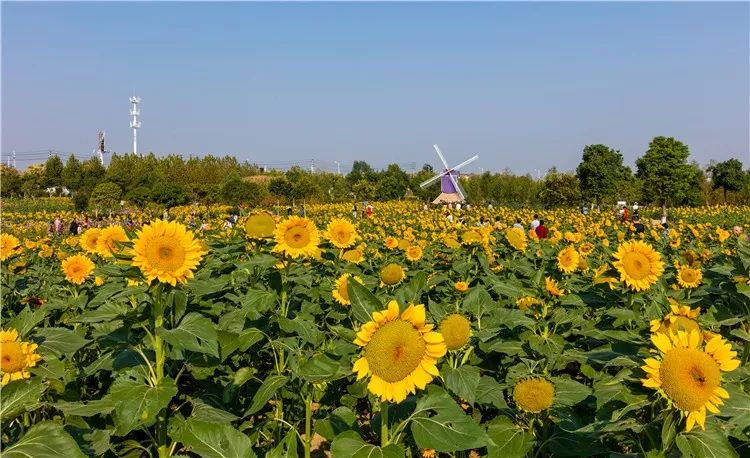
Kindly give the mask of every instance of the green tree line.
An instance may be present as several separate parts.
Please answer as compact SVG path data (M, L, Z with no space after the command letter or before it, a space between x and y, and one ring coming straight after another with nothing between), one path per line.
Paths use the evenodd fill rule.
M115 154L106 168L95 157L81 162L72 154L64 163L58 156L51 156L45 163L32 166L23 171L1 165L0 193L5 197L32 197L44 195L53 187L57 193L66 188L72 195L76 208L114 209L123 201L132 206L143 207L153 203L168 207L194 202L255 206L309 202L340 202L344 201L410 199L429 201L439 194L439 181L426 190L418 185L436 173L428 163L411 175L393 163L383 170L376 170L365 161L356 161L347 175L323 172L316 173L297 167L284 172L262 170L255 165L230 156L220 157L213 156L197 157ZM672 137L653 138L643 156L637 159L635 172L623 164L622 154L610 146L599 144L584 146L576 172L560 172L553 166L541 180L507 171L463 176L462 183L470 200L476 204L533 207L573 207L583 205L609 205L621 200L661 206L694 205L724 203L750 203L750 174L736 158L714 163L703 169L695 162L689 162L690 153L687 145Z

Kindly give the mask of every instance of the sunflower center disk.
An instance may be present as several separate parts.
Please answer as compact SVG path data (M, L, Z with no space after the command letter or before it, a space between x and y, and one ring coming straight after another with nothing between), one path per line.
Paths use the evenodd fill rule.
M365 349L365 357L373 374L388 382L397 382L402 380L417 368L425 355L426 345L424 340L412 324L399 318L384 325L375 332Z
M676 348L665 354L660 370L663 391L670 397L678 408L684 411L698 411L713 395L714 389L720 385L720 370L718 365L710 355L696 349Z
M149 262L155 269L169 272L173 272L183 266L185 259L185 251L180 245L178 240L170 237L160 237L153 240L146 249L146 256Z
M624 267L629 276L637 280L643 279L649 275L650 271L650 262L647 256L641 253L633 252L626 255L623 260Z
M309 234L304 228L294 227L288 230L285 238L288 245L294 248L300 248L305 247L308 243L310 239Z
M26 367L24 355L21 346L18 342L6 342L1 344L0 352L2 353L2 357L0 359L0 366L5 373L12 373L20 371Z

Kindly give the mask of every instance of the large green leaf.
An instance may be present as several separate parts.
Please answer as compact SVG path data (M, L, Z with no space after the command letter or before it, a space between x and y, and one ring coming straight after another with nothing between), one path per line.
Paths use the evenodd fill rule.
M717 422L712 419L706 422L706 430L702 431L699 427L688 433L679 434L676 438L676 443L685 458L734 458L739 456L737 452L728 441L726 434L720 427Z
M7 458L55 458L59 457L72 458L86 458L71 435L65 431L62 425L51 421L44 421L31 427L19 441L12 445L3 449L2 457Z
M169 330L158 328L156 333L175 348L181 350L188 350L196 352L205 353L215 357L219 357L216 326L211 320L196 312L191 312L184 317L177 328Z
M288 378L286 376L276 375L271 375L264 381L253 397L249 408L245 411L244 416L252 415L264 407L269 400L275 395L278 390L288 382Z
M174 439L182 443L187 449L203 458L252 458L256 456L252 449L252 443L248 437L230 425L205 422L191 418L187 420L181 429L175 434Z
M442 389L432 385L427 394L418 401L416 408L411 417L411 431L416 444L421 448L431 448L441 452L452 452L494 445L486 433L471 417L467 416L448 393Z
M494 378L487 376L482 376L479 381L476 391L476 403L481 404L493 405L495 407L499 409L508 408L503 392L503 388Z
M331 449L332 457L363 458L403 458L405 455L405 450L402 445L391 444L383 448L366 443L362 439L356 431L347 431L338 435L334 440Z
M343 432L357 429L357 421L355 413L347 407L339 407L329 414L327 418L315 422L315 432L330 441L339 434Z
M570 379L558 377L553 377L552 379L555 389L555 405L570 406L577 404L587 398L593 390L585 385Z
M305 380L312 383L335 379L347 375L348 371L343 372L340 363L330 358L324 354L319 354L311 358L301 365L298 375Z
M40 322L46 317L46 308L41 308L37 309L32 312L30 308L27 305L21 312L4 324L3 328L12 329L16 329L18 332L20 337L23 338Z
M23 412L31 410L38 406L42 395L46 389L46 386L42 384L41 378L33 378L30 380L18 380L9 383L0 390L0 398L3 400L0 403L0 421L6 422Z
M355 281L347 282L351 304L350 306L354 317L357 321L364 323L372 320L372 313L383 309L384 308L381 302L370 291L367 287Z
M237 416L225 410L213 406L202 400L203 399L194 398L192 400L193 408L191 417L198 420L214 423L229 423L240 419Z
M84 417L107 413L111 412L115 407L115 402L108 396L102 399L85 402L59 402L51 405L60 410L67 415L74 415Z
M157 415L160 410L166 407L177 392L177 387L171 378L164 378L159 386L153 387L149 386L142 380L137 380L124 376L115 380L110 389L111 398L115 405L115 415L116 435L122 436L139 427L152 425L156 420Z
M534 445L534 438L531 433L522 429L517 426L507 417L501 416L489 423L487 430L488 435L496 445L487 447L488 457L497 458L524 458Z
M70 329L55 327L50 328L41 328L36 331L36 336L41 338L39 345L39 352L44 355L49 354L58 357L64 355L70 359L76 351L86 345L90 340L84 338Z
M463 310L477 317L481 317L485 311L492 308L495 304L485 287L481 286L476 286L471 288L464 298L462 306Z
M443 366L442 374L448 389L455 394L473 405L476 398L476 393L480 380L480 369L474 366L462 366L456 369L451 368L447 365Z

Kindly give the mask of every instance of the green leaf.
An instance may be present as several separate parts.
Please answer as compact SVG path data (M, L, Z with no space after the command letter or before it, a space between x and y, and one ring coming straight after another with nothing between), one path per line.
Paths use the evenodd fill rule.
M592 391L589 387L573 380L557 377L553 377L552 379L555 389L555 404L563 406L571 406L579 403L588 397Z
M318 329L316 324L299 316L296 317L292 320L281 316L277 318L280 328L284 331L290 333L294 333L300 336L302 340L314 346L318 346L324 338L324 334Z
M505 399L502 386L493 378L488 376L482 376L479 381L476 391L476 402L480 404L485 404L492 405L499 409L507 408L508 407Z
M203 458L251 458L256 456L252 449L252 443L247 436L230 425L205 422L191 418L186 421L183 427L179 430L174 439L182 443L187 449Z
M720 427L716 421L710 420L706 422L706 430L703 431L697 428L690 432L679 434L676 439L676 444L685 457L704 458L734 458L739 456L737 452L728 441L726 434Z
M462 366L456 369L452 368L444 364L442 372L447 388L458 396L466 400L469 404L473 405L476 398L476 392L480 379L480 369L474 366Z
M496 304L485 288L486 287L478 285L470 289L463 301L462 307L466 312L470 313L476 317L481 317L485 311L492 308Z
M263 339L263 334L260 330L253 328L249 328L243 330L238 333L220 330L216 332L219 345L220 357L221 361L223 361L230 355L237 350L246 351L249 347Z
M115 405L115 415L116 435L124 436L137 427L153 425L156 420L158 412L167 406L172 398L177 394L177 387L172 379L168 377L162 380L161 384L155 387L148 386L143 380L136 380L124 376L115 380L110 389L111 398Z
M93 400L86 402L59 402L52 405L53 407L62 411L66 415L72 415L84 417L93 416L99 414L103 414L111 412L115 407L115 403L108 395L105 398L97 400Z
M330 358L323 354L319 354L311 358L301 365L298 375L307 381L313 383L339 378L346 375L341 373L341 367L340 363Z
M285 385L288 381L287 376L275 375L271 375L263 382L261 386L256 392L252 399L250 407L246 410L243 416L251 415L263 408L270 399L274 396L278 389Z
M437 386L431 386L427 395L420 399L412 416L411 431L416 444L421 448L431 448L441 452L452 452L482 447L494 444L483 429L470 417L465 414L449 394ZM434 415L429 414L434 411Z
M336 457L359 458L404 458L405 454L405 449L400 444L391 444L383 448L365 443L356 431L347 431L337 435L332 444L331 451L332 456Z
M515 299L524 296L529 295L533 295L534 293L513 282L509 281L493 280L491 283L493 290L498 294L510 298Z
M42 338L39 344L39 351L43 354L49 354L58 357L64 355L70 359L76 351L91 341L84 338L73 331L66 328L52 327L50 328L41 328L36 331L35 335Z
M0 390L0 397L2 401L0 404L0 420L4 423L8 421L23 412L32 410L38 406L42 395L46 389L40 378L33 378L29 380L19 380L10 382Z
M298 458L298 446L299 442L298 437L298 433L294 430L289 430L281 442L269 452L266 453L265 458Z
M21 338L25 337L32 329L46 317L46 308L41 308L37 309L32 312L27 305L23 310L5 324L4 323L4 328L11 328L17 330Z
M240 419L236 415L221 409L212 406L200 399L192 399L193 408L191 418L202 421L213 423L228 423Z
M44 421L31 427L21 439L10 447L4 447L3 454L4 458L32 458L54 457L77 458L86 458L71 435L65 431L62 425L51 421Z
M181 350L188 350L201 353L205 353L215 357L219 357L218 346L218 341L215 324L211 320L196 312L191 312L184 317L177 328L169 330L158 328L156 333L175 348Z
M246 317L261 314L274 309L278 302L279 298L276 292L256 289L250 289L245 295L241 302L242 306L242 311Z
M534 445L534 438L532 434L518 427L507 417L502 416L497 418L488 424L487 432L489 437L496 445L487 447L489 457L518 458L524 458Z
M359 322L364 323L371 320L373 311L381 311L384 307L380 301L370 291L367 287L355 281L347 282L351 304L351 308L353 316Z
M347 407L337 407L327 418L315 422L315 432L324 438L329 441L333 440L337 435L343 432L357 429L357 421L356 416L352 410Z

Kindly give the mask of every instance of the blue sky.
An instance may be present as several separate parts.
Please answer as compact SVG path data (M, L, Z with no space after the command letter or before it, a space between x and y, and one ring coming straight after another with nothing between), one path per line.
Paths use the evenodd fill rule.
M574 170L585 144L604 143L620 150L631 166L655 135L673 136L689 144L692 159L702 163L736 157L750 167L750 42L749 3L223 3L2 3L2 161L10 151L53 149L90 155L99 129L107 131L108 149L121 152L131 151L128 96L142 96L139 149L160 154L230 154L259 163L284 163L315 158L328 164L363 159L378 167L392 163L437 163L431 145L437 142L452 163L480 153L469 171L510 169L518 174L551 168Z

